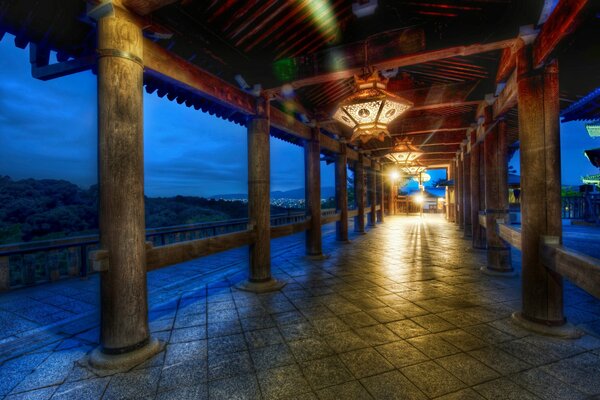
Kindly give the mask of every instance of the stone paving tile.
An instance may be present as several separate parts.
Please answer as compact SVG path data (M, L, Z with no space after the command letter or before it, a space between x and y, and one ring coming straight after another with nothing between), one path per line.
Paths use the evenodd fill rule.
M359 382L355 381L349 382L323 389L317 392L317 394L320 400L337 400L341 399L364 400L372 400L373 398L367 391Z
M259 371L295 363L294 356L286 344L278 344L274 345L250 350L251 357L256 370Z
M476 386L472 388L485 398L490 400L494 399L513 400L535 400L540 398L506 378L499 378L499 379L491 381Z
M394 369L394 366L391 364L374 349L372 348L366 348L364 349L356 350L341 354L339 356L347 367L352 373L358 379L373 375L375 375Z
M465 387L465 384L434 362L429 361L422 363L402 368L401 372L406 376L420 389L427 395L431 397L437 397L449 393L454 392Z
M428 398L420 390L403 375L398 371L391 371L382 374L362 379L361 382L368 391L375 399L388 400L402 400L406 399L415 400L423 400Z
M209 394L209 399L213 399L218 400L222 399L243 400L260 400L262 397L256 376L254 374L250 374L222 380L211 381L208 388Z
M191 387L187 387L177 388L169 391L158 393L156 400L208 400L208 392L206 384L200 384Z
M376 347L375 349L397 368L399 368L429 360L429 358L406 341L398 341Z
M311 391L309 384L303 375L300 369L297 365L291 365L267 370L258 373L258 379L263 396L267 399L276 399L287 398L309 392Z
M110 381L103 396L103 400L113 399L134 398L144 398L155 394L158 384L161 371L161 367L152 368L117 374Z
M409 339L406 340L408 342L426 355L431 358L437 358L459 353L459 349L445 340L439 335L430 334Z
M68 383L61 386L54 393L52 398L59 400L68 400L91 399L101 398L110 380L109 376L102 378L97 378Z
M304 361L326 357L334 354L334 350L328 345L324 339L316 338L309 338L291 342L290 341L289 346L296 359L300 361Z
M65 327L61 333L9 360L0 360L0 398L100 398L140 398L157 399L258 398L316 399L345 398L435 398L447 399L515 398L576 399L600 395L600 301L566 283L565 308L590 334L570 342L537 336L514 325L509 314L519 307L520 280L483 277L476 268L485 263L485 253L470 250L470 243L462 239L454 225L429 217L422 220L415 218L395 218L364 236L355 236L353 246L341 246L334 241L333 224L324 227L324 251L332 256L325 261L309 261L303 257L304 247L299 235L273 241L273 275L288 282L283 291L260 295L234 290L233 286L243 278L247 263L247 248L149 273L150 323L155 336L168 343L165 350L129 372L101 378L73 363L97 343L98 329L75 322ZM17 311L40 302L49 319L72 308L82 312L97 303L77 304L97 295L97 276L85 281L71 280L24 290L28 298L14 292L0 297L0 322L8 321ZM207 279L206 271L225 266L227 273ZM387 247L386 236L396 235L397 246ZM414 232L421 232L421 241L414 241Z
M336 356L332 356L302 363L300 366L304 375L313 389L317 390L329 386L353 380L352 375L341 360Z
M479 361L465 353L460 353L453 355L437 359L436 362L463 382L469 386L472 386L501 377L498 373L487 367Z
M532 367L530 364L511 355L496 347L487 347L471 351L468 354L495 370L501 374L506 375L518 372Z

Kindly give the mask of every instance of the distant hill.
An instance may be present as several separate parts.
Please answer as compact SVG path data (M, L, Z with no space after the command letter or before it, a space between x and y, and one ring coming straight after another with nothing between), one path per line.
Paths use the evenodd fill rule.
M271 199L305 199L305 188L298 188L286 191L275 191L271 192ZM247 199L247 193L238 193L236 194L221 194L212 196L209 198L216 199ZM321 190L321 198L329 198L335 196L335 187L323 187Z
M97 206L98 190L96 185L84 189L66 180L35 179L14 180L7 176L0 176L0 244L72 236L97 232L98 226ZM145 197L146 227L150 228L243 218L247 216L247 203L240 201L230 201L189 196L175 196L154 198ZM289 209L272 205L271 213L285 212Z

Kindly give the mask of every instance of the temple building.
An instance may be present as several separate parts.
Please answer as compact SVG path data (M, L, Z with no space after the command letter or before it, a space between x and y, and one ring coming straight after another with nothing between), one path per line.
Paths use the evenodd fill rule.
M0 247L0 316L8 322L22 293L41 302L38 290L60 284L65 296L78 290L79 299L96 295L100 312L35 330L33 325L0 341L0 398L86 398L443 399L582 399L600 395L600 259L569 247L563 231L561 196L561 121L588 119L593 133L600 114L600 3L589 0L430 0L426 2L398 0L248 0L0 0L0 39L14 36L14 46L29 51L32 78L47 81L90 70L97 78L99 236L82 242L55 240L43 248L21 245ZM246 127L248 152L248 219L195 237L191 231L147 231L144 216L144 92ZM270 215L271 174L270 143L272 137L303 148L307 210L299 215ZM12 258L36 251L67 250L75 255L74 275L90 276L21 289L10 286ZM427 210L406 216L398 195L398 179L415 179L425 194L424 172L443 169L447 183L443 198L423 197ZM335 210L321 209L321 158L335 163ZM517 149L520 154L520 182L510 184L508 162ZM348 171L352 175L354 207L349 207ZM509 215L517 207L518 221Z

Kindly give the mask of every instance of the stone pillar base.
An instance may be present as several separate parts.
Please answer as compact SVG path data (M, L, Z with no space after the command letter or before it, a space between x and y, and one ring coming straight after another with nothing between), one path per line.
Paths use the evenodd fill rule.
M512 321L518 326L522 328L542 335L565 339L577 339L583 336L585 334L570 323L565 323L561 325L546 325L542 323L534 322L524 317L521 312L514 312L512 315Z
M480 268L480 271L485 274L491 276L495 277L499 277L510 278L515 277L519 274L513 269L500 270L492 269L491 269L485 266Z
M261 282L256 282L247 280L236 285L236 288L240 290L255 293L265 293L269 292L278 291L284 287L287 283L287 282L274 279L269 279L269 280Z
M81 365L91 370L99 375L105 375L108 373L115 373L127 371L143 362L162 351L166 344L153 337L151 337L148 343L142 347L126 353L120 354L106 354L102 352L101 346L97 347L82 360L80 362Z

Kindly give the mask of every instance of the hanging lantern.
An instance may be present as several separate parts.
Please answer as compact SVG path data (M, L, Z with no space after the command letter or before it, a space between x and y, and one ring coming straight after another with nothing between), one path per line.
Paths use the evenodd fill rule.
M338 121L353 129L353 134L350 140L352 142L359 140L364 143L374 138L383 141L385 137L389 136L388 125L414 105L409 101L386 91L387 80L380 77L378 71L374 70L373 72L362 77L355 76L356 91L345 99L340 105L332 117Z
M416 161L423 153L422 151L412 144L410 140L407 138L401 141L398 141L396 145L390 153L385 156L391 161L398 164L410 164Z
M426 171L427 167L416 162L411 164L401 165L399 166L401 171L405 174L411 176L418 176L422 173Z

